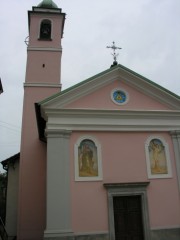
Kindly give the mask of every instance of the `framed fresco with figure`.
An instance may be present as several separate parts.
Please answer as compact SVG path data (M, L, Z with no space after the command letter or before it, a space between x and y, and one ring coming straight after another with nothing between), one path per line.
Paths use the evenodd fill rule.
M101 149L100 145L96 139L94 137L90 136L83 136L76 142L74 151L75 157L75 180L78 181L95 181L102 180L102 175L101 156Z
M172 177L172 173L171 166L169 150L168 145L164 139L158 136L150 136L146 142L145 147L146 157L147 169L148 177L151 178L168 178Z

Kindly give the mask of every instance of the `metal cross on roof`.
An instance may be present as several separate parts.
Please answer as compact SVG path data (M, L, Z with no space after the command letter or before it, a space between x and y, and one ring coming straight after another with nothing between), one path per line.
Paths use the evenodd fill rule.
M119 47L117 47L116 48L115 43L113 40L112 45L113 46L107 46L107 48L111 48L113 51L112 55L113 57L113 61L114 59L113 64L113 65L117 65L117 56L120 54L116 53L117 48L118 49L123 49Z

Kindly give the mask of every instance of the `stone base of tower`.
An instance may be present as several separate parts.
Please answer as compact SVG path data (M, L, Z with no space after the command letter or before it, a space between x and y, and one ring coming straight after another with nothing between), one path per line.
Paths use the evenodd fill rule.
M109 240L109 234L107 233L90 233L78 234L74 235L71 233L58 234L57 232L53 234L51 230L51 233L49 233L45 232L44 236L44 240Z
M68 231L67 232L59 230L45 230L44 235L44 240L74 240L74 234L72 232Z
M51 232L45 231L44 236L44 240L109 240L109 233L91 233L75 234L68 232L70 233L64 233L56 231L49 231ZM151 239L154 240L168 240L170 239L179 240L180 234L180 228L175 228L177 229L167 229L151 230Z

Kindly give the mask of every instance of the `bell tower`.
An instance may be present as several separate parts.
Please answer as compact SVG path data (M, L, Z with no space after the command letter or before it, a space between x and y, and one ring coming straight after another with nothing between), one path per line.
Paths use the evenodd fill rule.
M56 88L59 90L61 81L60 82L61 66L61 58L62 52L61 39L63 35L63 32L65 16L53 1L49 0L43 0L37 7L33 7L31 11L28 12L29 32L29 38L27 62L26 79L25 85L33 84L44 87L48 85L49 87Z
M29 39L27 49L27 58L26 73L24 87L24 97L22 123L21 145L20 156L19 185L18 219L17 229L17 236L18 240L30 239L32 240L43 239L43 234L46 227L46 143L39 140L36 120L35 107L35 103L36 103L60 91L61 89L61 82L60 78L61 72L61 60L62 50L61 41L63 34L65 15L52 0L43 0L38 6L34 7L28 13Z

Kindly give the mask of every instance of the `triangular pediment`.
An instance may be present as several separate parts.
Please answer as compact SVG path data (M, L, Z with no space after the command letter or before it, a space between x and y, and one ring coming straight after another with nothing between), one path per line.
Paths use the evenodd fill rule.
M144 77L121 65L116 66L111 68L73 86L65 90L46 99L39 103L42 109L47 108L59 109L74 108L89 108L94 109L99 107L99 109L118 109L118 105L114 104L110 96L113 90L118 89L123 89L127 93L129 100L128 104L124 105L122 109L140 110L144 109L161 110L180 110L180 98L176 95L166 89ZM102 105L95 104L95 102L98 103L99 101ZM139 104L134 104L139 101ZM146 107L146 101L148 105ZM84 103L88 103L87 105ZM103 102L102 97L104 100Z
M77 84L38 103L36 103L36 110L38 127L40 139L44 140L44 130L49 131L69 131L78 130L83 131L85 130L94 131L169 131L180 130L180 98L176 95L164 88L142 76L128 69L121 65L118 65ZM117 104L113 102L112 92L117 89L122 89L126 96L125 104Z

